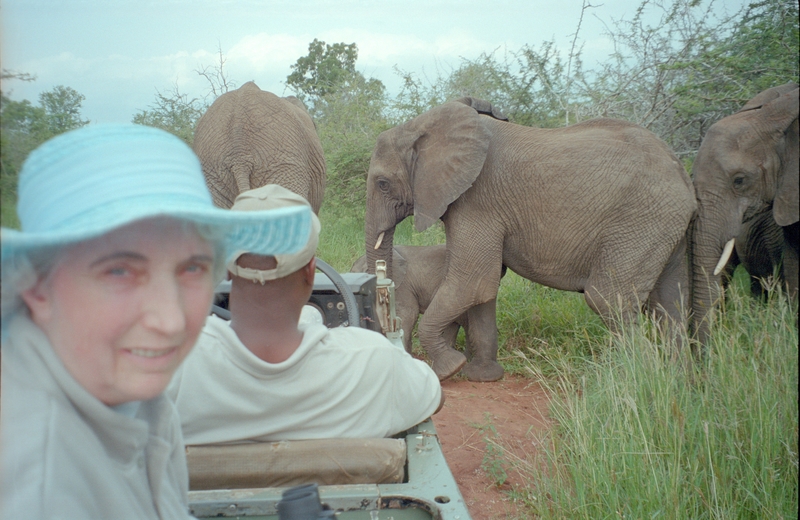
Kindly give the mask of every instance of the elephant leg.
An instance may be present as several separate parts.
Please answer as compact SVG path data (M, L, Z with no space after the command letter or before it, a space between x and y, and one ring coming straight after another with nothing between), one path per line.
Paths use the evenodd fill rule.
M461 327L458 322L453 322L445 328L442 336L447 344L455 348L457 340L458 333ZM466 356L469 358L469 344L467 346Z
M504 368L496 361L498 346L498 333L496 323L496 298L482 304L470 308L467 313L465 332L467 336L467 343L472 354L470 360L461 372L471 381L495 381L503 378Z
M602 249L603 253L593 267L586 285L585 298L590 307L598 312L613 332L619 332L620 327L631 326L637 322L639 312L645 305L676 323L682 322L683 304L682 289L688 289L688 266L686 258L686 221L679 225L669 219L660 220L644 237L640 230L629 229L627 222L608 231ZM643 236L642 242L632 243L631 236Z
M657 274L653 274L648 285L646 276L637 276L633 273L642 272L630 268L630 265L642 265L638 262L628 264L629 275L615 264L606 262L600 264L593 272L588 279L584 293L585 300L590 307L600 315L613 334L619 333L622 329L635 323L638 315L653 287Z
M233 204L235 198L238 193L235 187L235 183L230 175L230 172L226 169L220 170L222 166L215 166L203 165L203 172L205 180L215 206L222 208L229 209Z
M686 257L686 238L680 240L656 282L647 300L648 308L655 313L663 333L680 347L684 344L682 339L686 337L687 318L685 314L688 302L688 265Z
M441 381L457 373L466 364L467 360L464 354L456 350L447 333L448 329L453 323L453 319L459 314L449 318L446 301L443 292L444 287L440 287L439 291L419 322L418 331L421 344L428 354L432 368ZM442 303L436 303L441 298ZM444 325L439 324L444 321Z
M798 268L799 270L798 260L800 245L800 222L796 222L784 228L784 235L785 239L783 253L783 270L786 287L788 293L791 298L798 298Z
M431 360L431 366L441 381L459 372L467 362L465 355L446 343L444 332L447 327L474 306L496 299L499 286L502 266L503 238L502 233L495 233L490 228L482 229L484 240L476 240L475 231L470 225L472 221L464 218L460 221L454 215L455 211L444 218L447 246L447 271L444 279L422 317L418 327L420 342L427 352Z
M751 296L759 300L764 301L766 300L766 293L764 289L764 278L752 275L749 276L750 282L750 286Z
M622 328L635 322L636 316L641 308L633 302L643 301L643 296L630 291L621 291L618 286L606 279L592 280L591 277L584 292L584 298L589 307L598 314L613 333L619 333Z
M456 324L459 328L465 330L465 348L464 352L468 360L472 359L474 355L474 349L470 339L469 332L469 322L468 313L464 313L457 319ZM457 339L457 333L455 339Z
M405 350L410 354L412 351L412 339L413 331L418 319L420 309L415 298L400 296L396 300L396 311L398 316L401 320L401 326L404 331L403 342Z

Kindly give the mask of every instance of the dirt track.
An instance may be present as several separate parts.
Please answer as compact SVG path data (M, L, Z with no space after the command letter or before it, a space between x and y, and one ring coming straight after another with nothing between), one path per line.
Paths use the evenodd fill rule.
M523 484L520 477L515 471L507 471L508 478L500 487L496 485L497 478L491 474L502 474L491 456L484 461L486 450L485 437L495 435L517 456L523 458L532 456L537 452L538 440L550 425L547 415L549 399L547 393L534 381L520 377L506 376L503 380L490 383L476 383L461 379L449 380L442 383L446 398L444 408L433 418L447 461L474 520L485 520L501 518L526 518L525 510L519 508L507 493L513 486Z

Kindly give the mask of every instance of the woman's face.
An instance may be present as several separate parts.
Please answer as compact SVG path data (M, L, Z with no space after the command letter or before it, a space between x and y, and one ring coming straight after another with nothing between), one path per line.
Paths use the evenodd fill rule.
M153 398L164 390L178 366L189 353L199 334L209 311L214 289L213 269L215 249L189 225L169 218L154 218L133 223L108 233L101 237L66 248L61 253L49 275L22 294L34 321L47 335L55 351L71 375L96 398L111 406L126 402Z

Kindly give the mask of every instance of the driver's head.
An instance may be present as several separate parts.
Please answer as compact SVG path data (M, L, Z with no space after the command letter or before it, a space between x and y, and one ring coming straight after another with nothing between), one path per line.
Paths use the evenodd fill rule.
M315 256L321 226L318 217L312 213L311 217L312 221L311 232L307 243L298 253L270 256L256 255L246 251L237 251L230 259L227 264L227 269L232 276L242 278L263 285L268 281L280 279L298 271L311 263ZM259 188L246 191L237 196L231 210L236 211L259 211L290 207L303 206L310 207L309 203L301 196L277 184L270 184Z

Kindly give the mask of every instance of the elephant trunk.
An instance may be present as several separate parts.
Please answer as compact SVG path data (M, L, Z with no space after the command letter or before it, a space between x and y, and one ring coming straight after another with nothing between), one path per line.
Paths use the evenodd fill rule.
M392 254L393 246L393 239L395 228L391 228L387 230L378 232L374 227L368 224L368 228L365 234L366 238L365 244L367 263L367 272L371 274L375 274L375 262L380 259L386 262L388 278L393 278Z
M689 231L690 256L691 268L691 302L693 314L692 325L697 338L703 345L707 342L709 331L709 314L717 303L721 293L720 273L725 264L720 267L720 262L726 243L730 243L731 235L730 229L719 223L723 219L710 217L701 208Z

